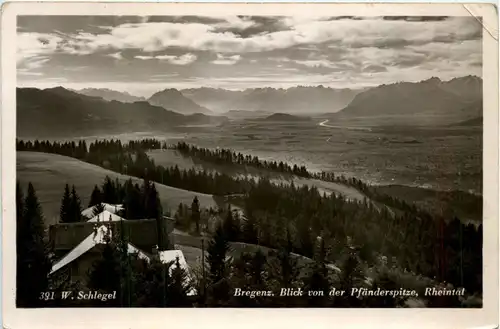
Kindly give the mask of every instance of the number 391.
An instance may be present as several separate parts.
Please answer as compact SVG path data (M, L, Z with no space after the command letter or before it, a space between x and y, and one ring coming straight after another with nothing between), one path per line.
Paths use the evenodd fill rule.
M49 300L54 300L54 292L41 292L40 297L39 299L42 300L46 301Z

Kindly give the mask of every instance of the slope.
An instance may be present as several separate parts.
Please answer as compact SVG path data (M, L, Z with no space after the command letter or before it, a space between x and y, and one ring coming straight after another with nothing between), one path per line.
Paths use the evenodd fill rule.
M242 166L217 164L191 157L184 156L175 150L168 149L166 150L152 150L147 152L148 156L154 160L157 165L170 166L177 166L184 170L194 169L194 170L223 173L237 177L245 176L250 177L257 178L263 175L270 177L273 182L279 184L291 184L292 182L298 187L306 185L310 187L316 187L321 193L332 194L332 193L342 195L347 199L352 200L362 201L367 197L355 188L340 183L323 181L315 179L301 177L268 171L264 169L259 169L249 166Z
M183 114L192 114L196 113L211 114L212 112L206 108L199 105L192 100L184 96L180 91L176 89L170 88L156 93L151 96L148 100L150 104L163 107Z
M135 96L125 92L121 92L105 88L86 88L81 90L75 90L77 93L88 96L95 97L99 97L107 101L113 101L113 100L125 103L131 103L141 101L146 101L146 99L142 97Z
M82 206L87 206L94 184L100 186L106 176L123 182L131 178L134 182L141 183L140 179L120 174L68 157L52 154L32 152L17 152L17 178L25 189L29 181L35 186L45 216L47 224L52 224L57 219L63 190L65 184L74 185L82 201ZM202 207L216 207L216 203L211 195L184 190L156 183L162 205L165 210L170 209L175 210L180 202L190 204L196 195Z
M82 95L60 87L42 90L34 88L17 88L17 137L35 138L73 136L79 136L87 134L99 134L126 133L146 131L164 131L169 127L188 124L202 124L211 123L219 118L201 115L193 116L185 116L158 106L154 106L145 101L130 103L124 103L116 101L107 102L101 98Z
M443 120L464 120L478 115L479 104L482 98L482 79L465 77L444 82L437 78L433 78L415 83L405 82L379 86L358 94L349 105L338 113L340 117L366 117L389 116L404 116L411 120L424 121L439 123ZM470 92L464 92L467 88ZM429 117L433 120L425 120Z

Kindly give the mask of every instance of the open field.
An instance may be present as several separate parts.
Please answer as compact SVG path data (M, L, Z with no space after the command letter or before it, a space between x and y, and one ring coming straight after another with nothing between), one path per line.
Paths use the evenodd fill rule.
M482 192L482 127L438 127L386 126L372 126L371 130L351 130L345 121L346 129L318 126L324 119L319 118L315 121L286 123L266 122L232 121L217 128L185 128L174 137L153 134L149 136L175 143L180 139L187 143L209 148L230 148L237 152L255 155L264 160L284 161L304 166L313 171L332 171L379 185L395 184L444 190L458 189L478 193ZM170 161L177 161L173 155L172 159L152 153L153 158L160 160L166 164ZM198 166L205 166L201 163L194 162ZM336 122L328 122L337 126ZM357 122L352 125L361 126Z
M409 127L376 127L369 131L361 131L317 126L319 122L286 124L267 123L249 124L242 122L233 122L216 131L202 130L191 133L185 138L185 142L211 148L220 147L233 149L238 152L255 155L265 160L285 161L299 165L304 165L311 170L316 171L324 170L355 177L376 184L396 184L427 187L440 190L459 189L466 191L470 190L481 193L482 187L482 130L475 128L454 129L437 127L431 128Z
M482 127L418 126L391 125L390 121L384 120L377 122L360 118L338 122L330 119L328 123L331 127L318 125L328 119L324 117L317 117L310 121L302 122L257 122L249 120L234 120L216 127L181 127L169 128L168 132L133 133L111 136L74 136L70 139L93 141L97 139L114 138L124 141L143 138L154 138L176 144L179 140L202 147L213 148L219 147L232 149L237 152L255 155L264 160L284 161L305 166L312 171L331 171L360 179L378 185L394 184L425 187L440 190L449 190L456 189L481 193L482 189ZM167 165L181 160L163 156L161 161ZM348 127L358 127L371 128L364 130L353 130ZM190 162L181 165L192 166ZM202 167L202 162L194 164Z
M348 199L362 201L366 197L355 188L338 183L324 181L299 177L288 174L284 174L255 168L250 166L236 165L224 165L216 164L190 157L185 157L175 150L168 149L166 150L152 150L147 153L154 160L157 165L168 166L177 166L181 169L189 170L193 168L197 170L205 170L211 172L215 172L224 173L235 177L243 175L249 177L253 177L257 179L259 176L264 175L271 177L271 181L278 183L289 183L293 182L296 186L301 186L306 185L310 187L315 187L322 193L329 195L333 193L342 195Z
M285 161L292 164L305 165L310 171L323 170L354 177L379 186L380 191L431 210L442 208L455 209L455 213L466 220L477 221L481 219L481 200L473 195L451 192L457 190L481 194L482 188L482 127L427 127L391 126L387 123L369 126L359 118L350 122L341 122L347 129L318 126L325 118L318 118L309 122L256 122L248 120L234 120L217 128L209 127L178 127L167 133L145 133L113 136L124 141L152 137L172 143L181 140L201 147L214 148L218 147L229 148L241 153L255 155L264 160ZM169 166L177 165L182 169L195 168L199 170L216 171L232 175L245 175L255 177L265 174L278 181L290 181L291 176L267 172L251 167L222 165L185 157L174 150L154 150L147 153L158 165ZM344 185L294 177L294 184L316 186L321 192L341 194L350 199L362 200L365 196L355 189ZM169 205L191 198L191 192L184 191L164 201ZM365 130L348 130L350 126L371 127L371 131ZM90 136L75 138L90 141L105 137ZM72 177L83 182L88 180L75 173ZM80 193L86 202L88 188ZM57 191L53 198L59 202L61 192ZM338 126L339 122L329 121L331 125ZM38 164L38 171L43 170L43 164ZM113 177L119 174L111 173ZM32 163L31 168L37 167Z
M101 185L105 177L108 176L113 179L118 179L123 182L131 178L135 182L140 183L140 179L120 174L68 157L52 154L32 152L17 152L17 178L25 190L28 182L32 182L37 192L46 220L46 224L52 224L58 219L60 203L65 184L74 185L82 201L83 208L87 205L94 185ZM216 203L211 195L184 190L159 184L156 185L164 211L168 209L175 210L180 202L190 204L196 195L202 207L215 207Z

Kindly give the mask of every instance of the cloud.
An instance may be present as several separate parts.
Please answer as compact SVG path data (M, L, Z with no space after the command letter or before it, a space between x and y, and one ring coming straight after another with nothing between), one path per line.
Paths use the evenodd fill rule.
M168 55L148 56L137 55L135 58L141 60L149 60L156 59L161 61L165 61L171 64L176 65L187 65L192 63L197 60L197 56L191 53L186 53L186 54L179 56Z
M253 26L255 22L250 19L237 18L214 24L158 22L128 23L112 27L102 33L93 33L80 32L67 35L62 41L60 36L50 40L52 46L61 44L58 50L68 53L87 53L110 49L120 50L129 49L137 49L146 52L161 51L169 48L176 47L200 51L211 51L221 53L239 53L268 51L276 49L283 49L299 45L312 45L328 42L352 47L387 46L393 44L415 43L422 44L433 42L455 42L480 38L481 26L475 19L468 17L455 17L442 20L422 22L402 20L384 20L380 18L369 18L361 20L328 20L324 17L298 16L284 18L281 23L289 29L271 32L265 32L245 38L232 32L220 31L221 27L246 28Z
M387 68L383 66L379 65L370 64L365 66L362 69L363 72L367 72L371 73L378 72L386 72L387 70Z
M320 60L298 60L294 61L295 63L309 67L317 67L330 68L334 68L336 67L334 63L324 59Z
M134 57L137 59L144 60L148 60L156 58L153 56L146 56L138 55Z
M171 64L178 65L187 65L192 63L197 60L197 56L193 54L189 53L179 56L162 55L154 57L157 59L166 61Z
M411 17L328 17L305 15L290 17L268 16L231 17L227 16L202 17L196 16L109 17L64 17L36 23L31 19L22 20L31 26L19 27L17 37L19 83L30 81L40 83L46 77L51 77L62 72L69 82L108 83L131 81L145 83L161 82L174 87L206 85L232 89L250 87L254 85L282 87L294 84L335 86L340 85L374 85L399 81L421 80L436 75L443 79L470 74L481 75L482 60L481 25L472 17L415 18ZM109 58L127 59L127 66L109 65ZM175 76L157 74L163 72L176 72ZM247 77L251 79L232 81L234 77Z
M31 70L35 70L40 68L46 63L51 60L50 59L50 58L45 57L39 58L41 57L37 58L32 58L26 61L25 64L24 63L26 69Z
M217 54L217 59L211 62L212 63L218 65L233 65L240 61L241 60L241 56L240 55L226 56L219 54Z
M122 54L120 53L122 52L116 52L118 53L107 54L106 56L112 57L113 58L117 60L122 60L123 58Z
M219 17L215 16L214 18L219 18L223 20L225 21L223 21L212 25L218 28L233 29L235 29L244 30L254 26L259 25L249 17L231 16L223 16Z
M335 62L331 61L326 58L329 56L323 55L317 56L311 53L310 53L307 59L300 60L298 59L292 59L285 57L273 57L269 58L269 60L281 63L291 63L310 68L317 68L338 69L339 65Z
M59 45L63 40L62 38L56 35L51 34L39 33L35 33L32 32L28 33L18 33L16 42L17 44L17 63L19 64L32 58L52 54L56 52Z
M22 76L41 76L45 75L41 72L32 72L27 69L23 68L24 69L18 69L16 73Z

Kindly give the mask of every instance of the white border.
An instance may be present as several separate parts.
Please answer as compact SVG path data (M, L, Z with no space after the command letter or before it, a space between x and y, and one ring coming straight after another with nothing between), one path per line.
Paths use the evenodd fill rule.
M2 142L1 153L2 165L3 309L4 328L36 328L161 328L172 326L176 329L192 328L196 326L239 329L262 327L279 328L332 328L336 327L351 328L358 327L387 328L493 328L498 326L498 163L498 42L487 31L483 31L484 124L483 152L484 242L483 249L484 271L484 307L480 309L305 309L95 309L44 309L24 310L15 308L15 196L14 189L16 177L15 129L16 125L15 89L16 85L16 15L207 15L216 14L275 15L306 14L371 16L388 15L417 15L482 16L484 27L498 35L498 15L494 6L490 4L336 4L290 4L181 3L42 3L38 2L22 3L6 3L2 7L2 121Z

